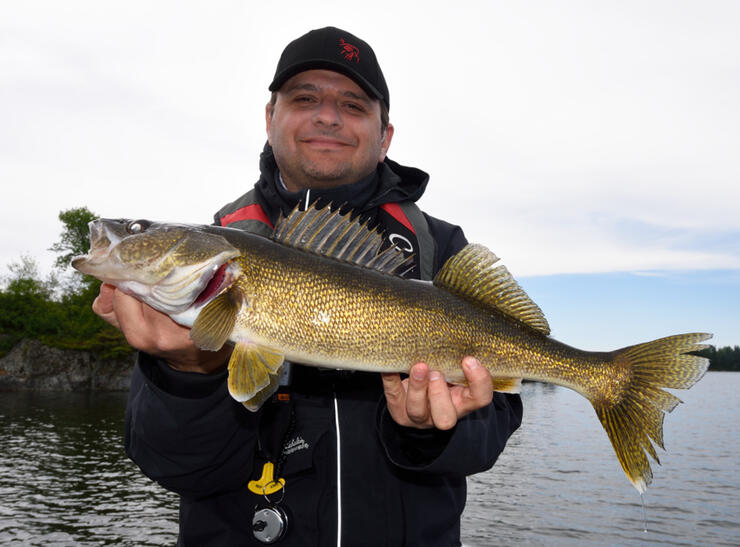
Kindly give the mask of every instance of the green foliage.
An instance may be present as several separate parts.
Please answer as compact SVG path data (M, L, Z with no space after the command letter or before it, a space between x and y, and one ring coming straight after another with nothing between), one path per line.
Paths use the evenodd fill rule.
M77 274L61 287L57 275L51 275L45 280L41 279L37 264L32 258L23 256L20 261L9 265L10 274L4 277L0 297L0 356L6 354L21 338L33 338L53 347L94 351L105 357L125 356L132 351L122 334L95 314L92 310L92 303L99 291L100 282L94 278ZM64 226L60 239L51 249L63 255L57 258L56 265L61 270L66 269L72 256L85 253L89 247L87 223L97 216L83 207L60 212L59 217Z
M63 269L69 266L71 260L74 256L86 253L90 246L88 224L98 216L84 206L62 211L57 216L64 226L64 228L59 240L49 249L61 255L56 258L56 266Z
M22 337L42 333L53 332L56 327L56 310L53 302L50 298L53 291L53 283L42 281L39 276L37 263L31 257L23 256L20 261L9 265L10 275L3 279L5 287L0 293L0 332L7 334L14 334Z

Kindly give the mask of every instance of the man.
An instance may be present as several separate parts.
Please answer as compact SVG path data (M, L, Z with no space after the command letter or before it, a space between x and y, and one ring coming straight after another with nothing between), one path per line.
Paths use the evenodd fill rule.
M131 345L140 350L127 411L126 445L128 454L152 480L181 495L179 545L247 545L269 540L265 527L287 523L281 542L286 545L460 545L459 523L466 497L465 476L491 468L522 416L520 397L493 393L490 374L471 356L461 362L469 386L448 386L441 374L422 363L414 364L406 380L395 374L353 373L293 365L279 393L255 414L230 398L225 386L230 346L216 352L201 351L190 342L189 332L162 314L104 284L94 304L95 311L123 331ZM395 130L388 120L390 93L370 45L347 32L330 27L309 32L287 46L279 61L266 110L267 143L260 162L261 177L253 190L218 211L215 223L267 234L281 214L316 201L344 204L384 231L392 243L415 257L411 277L429 278L466 243L460 228L421 213L413 203L422 195L429 177L420 170L399 165L385 157ZM275 510L268 518L255 517L262 509ZM278 466L279 476L271 477L268 462ZM265 484L279 489L265 497ZM284 489L274 481L283 477Z

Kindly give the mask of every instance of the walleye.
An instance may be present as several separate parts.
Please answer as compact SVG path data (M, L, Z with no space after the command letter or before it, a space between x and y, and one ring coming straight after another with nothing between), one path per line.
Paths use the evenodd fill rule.
M465 383L460 363L464 355L475 355L493 376L496 391L517 392L523 378L556 384L576 390L591 402L627 476L637 490L643 493L653 478L647 454L659 463L654 444L663 448L662 418L681 401L663 388L688 389L705 374L709 361L689 353L703 349L710 334L694 333L673 336L609 352L589 352L570 347L549 337L549 326L539 307L528 297L497 257L483 246L470 244L447 261L431 283L402 278L411 263L398 249L386 247L382 235L341 212L314 206L303 212L296 210L279 222L271 238L220 227L99 219L90 224L91 248L88 254L73 259L73 267L117 287L170 316L174 321L191 328L192 342L206 350L219 350L226 342L235 345L229 364L228 386L232 396L254 412L275 392L284 360L310 365L380 372L407 372L414 363L422 361L445 374L449 383Z

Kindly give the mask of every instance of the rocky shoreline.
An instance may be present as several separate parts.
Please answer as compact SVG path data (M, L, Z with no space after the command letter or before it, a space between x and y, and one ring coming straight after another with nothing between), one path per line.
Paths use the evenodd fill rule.
M36 340L25 339L15 345L7 355L0 359L0 391L128 391L134 363L134 352L129 356L111 359L104 359L92 352L75 350L64 350L47 346Z

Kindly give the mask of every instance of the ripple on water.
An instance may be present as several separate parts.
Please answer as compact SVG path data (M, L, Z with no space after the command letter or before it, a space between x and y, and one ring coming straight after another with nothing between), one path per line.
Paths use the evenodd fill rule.
M123 412L126 394L4 394L1 401L0 438L8 439L3 444L4 461L0 467L0 543L4 545L171 545L176 541L177 523L177 498L154 485L123 454Z

